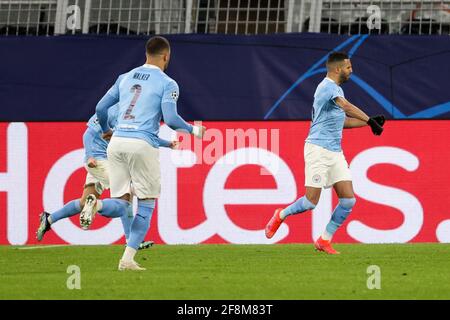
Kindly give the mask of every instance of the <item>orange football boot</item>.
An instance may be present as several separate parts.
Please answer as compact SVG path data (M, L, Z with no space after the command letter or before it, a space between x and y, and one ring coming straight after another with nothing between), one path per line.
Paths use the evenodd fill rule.
M331 243L330 241L322 239L322 237L318 237L320 238L314 243L316 250L325 252L328 254L339 254L341 253L332 248Z
M273 236L276 232L283 221L283 219L281 219L279 215L280 213L283 209L281 208L277 208L279 209L276 209L274 214L268 223L265 228L265 234L268 239L272 238Z

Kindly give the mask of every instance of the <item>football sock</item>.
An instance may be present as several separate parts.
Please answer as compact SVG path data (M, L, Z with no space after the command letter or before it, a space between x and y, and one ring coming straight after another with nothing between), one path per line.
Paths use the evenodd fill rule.
M127 214L128 210L129 202L125 200L119 199L105 199L101 200L101 204L102 202L101 210L97 210L99 211L97 212L103 216L113 218L120 217Z
M131 225L133 221L133 208L132 203L129 203L128 205L126 214L125 214L120 217L123 227L126 240L127 244L128 243L131 227Z
M325 231L322 235L322 239L325 240L330 241L337 230L343 223L351 212L356 202L356 198L340 198L339 203L333 212L330 220L326 227Z
M70 217L80 212L81 211L80 200L81 199L77 199L69 202L65 205L59 210L51 214L48 218L48 221L51 225L61 219Z
M150 226L150 223L154 208L155 208L155 199L149 200L138 200L138 207L136 215L135 215L132 223L131 228L129 239L127 246L137 250L140 244L144 239Z
M296 214L301 213L307 210L315 209L315 205L309 201L306 197L307 196L304 196L300 198L295 202L281 211L280 214L280 218L284 220L287 216Z

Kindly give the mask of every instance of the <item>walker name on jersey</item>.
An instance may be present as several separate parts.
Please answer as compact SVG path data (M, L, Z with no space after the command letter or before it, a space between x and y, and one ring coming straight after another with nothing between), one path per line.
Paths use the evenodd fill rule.
M147 239L166 244L188 243L309 243L321 234L338 200L331 189L324 189L319 204L313 211L290 217L270 241L264 237L264 227L276 208L290 204L304 194L304 171L303 148L310 122L206 122L202 124L226 137L226 131L234 129L279 130L279 144L276 153L264 141L245 139L244 143L233 148L223 147L223 153L214 154L214 161L197 161L218 148L217 135L206 135L203 141L182 133L184 147L178 151L162 148L160 154L162 191ZM368 128L344 130L343 149L352 173L357 202L350 216L335 236L335 242L389 243L394 242L450 242L450 170L444 170L450 162L450 150L441 146L442 137L450 136L450 121L387 121L382 137L373 136ZM0 123L0 222L0 244L34 244L39 214L44 209L50 212L57 210L66 202L80 197L85 177L83 160L82 137L86 123ZM43 241L46 244L98 244L125 243L120 219L109 220L98 215L90 230L84 231L78 225L78 216L55 223ZM166 140L173 138L173 131L164 125L159 134Z
M150 78L150 74L144 73L135 72L133 76L133 79L146 81L147 80Z

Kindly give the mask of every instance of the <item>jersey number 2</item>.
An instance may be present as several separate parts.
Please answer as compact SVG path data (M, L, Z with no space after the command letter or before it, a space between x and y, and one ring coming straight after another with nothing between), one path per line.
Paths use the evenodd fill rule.
M142 89L141 85L137 84L136 84L132 86L130 90L131 93L134 93L134 95L131 102L127 109L123 118L125 120L134 120L135 118L135 116L131 114L134 108L141 93Z

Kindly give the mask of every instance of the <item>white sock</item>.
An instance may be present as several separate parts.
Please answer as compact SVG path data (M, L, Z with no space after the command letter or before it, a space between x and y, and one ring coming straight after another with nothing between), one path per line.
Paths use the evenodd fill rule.
M137 251L137 250L128 246L126 246L126 248L122 258L122 260L130 262L134 260L134 257Z
M332 238L334 236L325 230L322 235L322 239L328 241L330 241Z
M52 220L50 214L47 218L47 221L51 224L52 224Z

